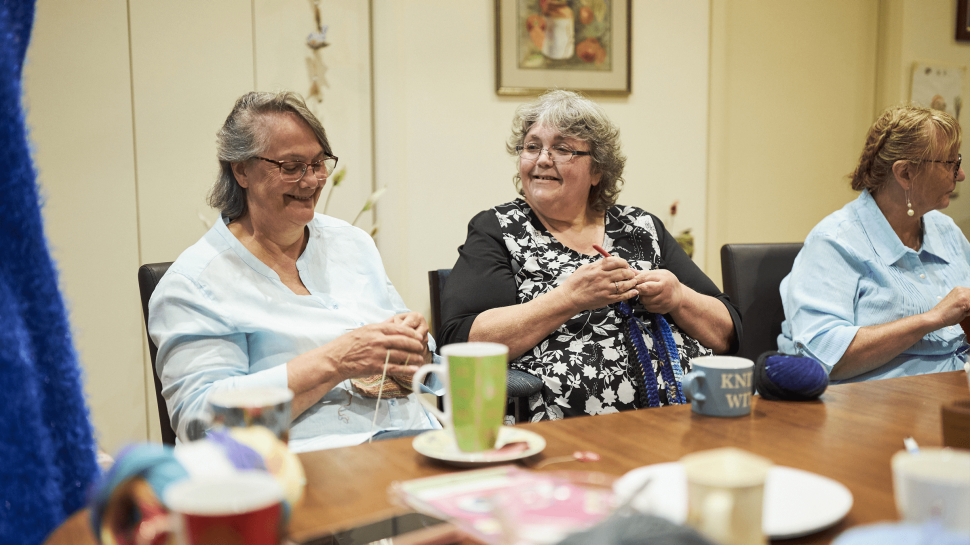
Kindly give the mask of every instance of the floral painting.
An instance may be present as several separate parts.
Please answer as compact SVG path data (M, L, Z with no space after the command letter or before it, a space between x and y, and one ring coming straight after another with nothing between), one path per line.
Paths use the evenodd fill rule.
M523 69L544 69L553 68L569 70L592 70L609 71L612 67L611 9L609 0L518 0L518 66Z
M631 0L496 0L496 92L501 95L535 95L551 88L577 90L592 96L628 96L631 91Z

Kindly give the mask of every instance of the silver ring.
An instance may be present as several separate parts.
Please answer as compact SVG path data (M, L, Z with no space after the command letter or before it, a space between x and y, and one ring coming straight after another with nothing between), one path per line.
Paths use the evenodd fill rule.
M620 292L616 281L614 281L615 293L617 296Z

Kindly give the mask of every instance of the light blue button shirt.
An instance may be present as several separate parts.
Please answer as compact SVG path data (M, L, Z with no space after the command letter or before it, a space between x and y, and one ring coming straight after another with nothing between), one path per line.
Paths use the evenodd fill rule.
M782 282L780 288L786 318L778 339L779 351L791 354L809 355L819 360L830 371L842 356L860 327L883 324L929 311L957 286L970 287L970 243L950 218L933 210L923 217L923 242L919 252L904 246L868 192L864 189L858 198L820 222L809 234L791 272ZM955 352L967 342L960 325L953 325L930 333L891 361L867 373L840 382L850 382L958 370L963 368L963 359Z
M377 249L369 235L341 220L317 214L309 225L309 241L297 264L301 280L312 295L298 296L282 283L277 274L248 251L229 230L222 218L194 245L183 252L160 281L149 303L149 331L158 348L157 367L174 429L182 439L190 420L208 417L207 397L210 392L245 387L287 387L286 361L325 344L362 325L380 322L408 310L386 275ZM348 380L339 384L293 422L290 433L290 449L297 452L364 443L373 433L384 430L440 428L438 422L424 410L413 394L405 398L381 399L376 426L371 430L377 400L358 394Z

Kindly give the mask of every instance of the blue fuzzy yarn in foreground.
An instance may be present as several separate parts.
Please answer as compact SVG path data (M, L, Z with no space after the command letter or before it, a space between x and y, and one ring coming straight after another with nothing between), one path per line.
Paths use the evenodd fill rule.
M28 144L22 103L22 70L35 10L34 0L3 0L0 4L0 173L0 544L38 544L68 516L83 506L86 494L98 472L93 434L81 387L81 376L55 271L44 236L35 173Z

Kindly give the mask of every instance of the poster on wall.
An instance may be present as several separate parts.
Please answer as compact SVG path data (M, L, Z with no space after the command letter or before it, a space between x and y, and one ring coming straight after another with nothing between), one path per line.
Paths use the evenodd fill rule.
M625 96L631 93L630 52L631 0L495 0L496 18L496 89L498 95L534 95L552 87L581 91L589 95L608 96Z
M966 71L965 67L932 63L916 62L914 66L912 81L911 96L912 101L921 105L947 112L959 120L962 107L962 92L964 75Z

